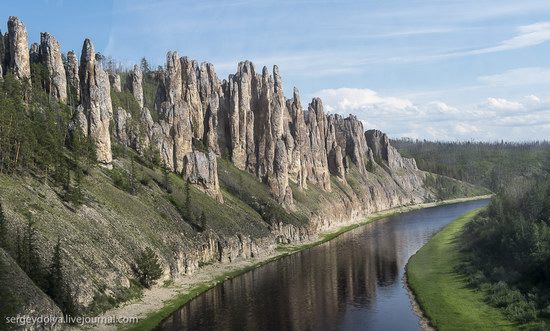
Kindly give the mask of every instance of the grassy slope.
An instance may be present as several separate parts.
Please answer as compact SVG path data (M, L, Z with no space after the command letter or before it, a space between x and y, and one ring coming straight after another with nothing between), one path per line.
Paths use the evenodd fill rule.
M408 282L420 306L429 319L431 325L441 331L450 330L515 330L514 325L496 308L492 307L485 303L483 294L468 287L465 278L453 270L458 263L460 256L455 239L458 233L463 229L464 225L476 215L479 211L473 211L462 216L454 221L437 234L409 260L407 267Z

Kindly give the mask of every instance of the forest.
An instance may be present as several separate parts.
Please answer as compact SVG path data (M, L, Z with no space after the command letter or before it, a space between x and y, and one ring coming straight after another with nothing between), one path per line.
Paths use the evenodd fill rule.
M471 287L482 291L489 305L501 308L507 317L530 330L547 330L546 320L550 319L550 145L549 141L523 143L435 142L401 139L392 142L400 152L409 157L415 157L420 169L463 180L492 190L495 194L489 207L467 225L459 239L464 255L456 270L466 277Z

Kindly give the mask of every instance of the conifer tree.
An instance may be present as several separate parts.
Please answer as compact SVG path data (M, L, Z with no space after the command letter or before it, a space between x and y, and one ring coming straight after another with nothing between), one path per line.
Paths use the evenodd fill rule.
M136 265L134 266L134 270L136 274L141 285L147 288L151 287L162 275L162 270L157 256L151 248L147 247L136 260Z
M8 249L7 248L7 229L5 215L3 211L3 207L1 201L0 204L0 248Z
M49 268L47 278L47 293L58 305L63 306L65 298L64 289L64 282L62 268L61 243L60 238L58 238Z

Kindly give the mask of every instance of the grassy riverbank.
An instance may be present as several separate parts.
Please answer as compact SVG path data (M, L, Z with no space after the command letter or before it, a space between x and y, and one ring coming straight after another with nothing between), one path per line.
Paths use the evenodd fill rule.
M362 221L340 227L332 231L320 234L317 240L293 245L282 245L271 255L246 261L241 261L232 265L222 264L211 265L200 271L196 274L203 274L203 277L196 281L192 280L187 282L186 286L175 292L166 292L170 296L163 300L161 308L150 312L144 317L139 316L139 323L127 326L126 330L140 331L145 330L151 330L180 307L202 293L224 281L283 257L321 244L335 238L344 233L369 223L392 216L399 213L442 205L489 198L491 196L478 196L480 197L462 198L407 206L386 210L371 214ZM116 313L116 315L123 316L135 316L131 311L131 304ZM143 300L147 301L147 292ZM195 274L188 277L193 278ZM178 283L172 286L177 287Z
M460 217L447 226L437 234L408 261L407 268L407 276L409 285L421 309L429 320L431 325L440 331L453 330L515 330L514 324L505 318L501 311L485 303L483 293L469 288L466 279L461 275L456 273L454 269L460 259L460 253L457 247L456 237L462 230L465 224L473 218L480 210L475 210Z

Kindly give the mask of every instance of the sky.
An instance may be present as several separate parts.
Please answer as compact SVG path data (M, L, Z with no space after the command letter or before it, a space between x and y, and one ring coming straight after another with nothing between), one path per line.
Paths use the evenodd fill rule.
M430 140L525 141L550 139L550 0L336 0L241 0L223 1L201 0L119 0L109 1L19 0L2 3L5 22L10 15L19 16L27 27L30 42L39 41L40 32L48 31L59 40L64 51L81 49L84 38L91 38L97 51L130 65L145 57L154 65L164 65L167 51L177 51L182 56L213 63L221 80L236 71L238 61L252 60L257 68L279 66L287 96L291 96L294 85L299 89L304 107L312 97L322 97L326 111L344 115L353 114L363 121L366 129L377 128L394 138L405 137Z

